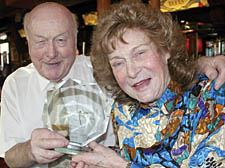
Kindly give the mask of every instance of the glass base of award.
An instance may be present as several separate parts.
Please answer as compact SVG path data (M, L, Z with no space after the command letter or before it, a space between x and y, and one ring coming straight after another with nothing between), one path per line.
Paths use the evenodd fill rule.
M85 147L74 146L74 145L70 143L67 147L63 148L54 148L54 151L70 155L74 155L84 152L89 152L90 150L90 148L85 146Z

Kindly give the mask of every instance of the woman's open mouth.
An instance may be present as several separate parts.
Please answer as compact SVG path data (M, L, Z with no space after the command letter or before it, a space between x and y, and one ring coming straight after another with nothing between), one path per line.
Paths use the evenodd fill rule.
M134 89L140 91L144 89L148 86L149 86L151 79L152 78L147 78L149 79L142 80L138 82L131 86L134 88Z

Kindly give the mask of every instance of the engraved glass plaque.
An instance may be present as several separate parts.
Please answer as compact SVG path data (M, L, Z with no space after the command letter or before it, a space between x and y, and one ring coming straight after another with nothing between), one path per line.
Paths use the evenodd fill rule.
M46 96L51 98L46 103L46 110L44 110L43 119L45 126L50 129L59 133L64 136L68 138L70 142L67 148L58 148L54 150L65 153L70 154L74 154L86 151L88 150L86 146L90 142L98 138L105 133L108 125L111 107L112 103L112 99L106 96L96 83L89 83L79 82L69 79L61 86L53 91L51 91L55 94Z

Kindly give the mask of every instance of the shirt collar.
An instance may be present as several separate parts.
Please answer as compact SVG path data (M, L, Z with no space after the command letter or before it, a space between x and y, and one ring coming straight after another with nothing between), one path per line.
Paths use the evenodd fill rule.
M46 90L48 85L49 85L50 81L39 74L39 73L33 64L34 63L31 64L35 70L35 72L37 76L39 84L41 91L42 91Z
M175 100L174 99L177 95L181 93L181 85L180 85L177 83L171 80L168 86L165 90L161 97L157 100L157 105L161 108L163 105L164 104L169 101L171 100Z

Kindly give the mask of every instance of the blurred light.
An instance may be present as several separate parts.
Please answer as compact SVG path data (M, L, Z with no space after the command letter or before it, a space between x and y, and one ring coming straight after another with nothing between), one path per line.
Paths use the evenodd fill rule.
M5 33L1 33L0 36L0 40L6 40L7 39L7 35Z
M218 36L218 33L209 33L211 34L207 34L210 36Z
M186 28L184 29L190 29L190 26L188 25L183 26Z
M25 29L21 29L17 31L19 32L21 38L25 38L26 36L24 30Z
M97 12L91 12L87 14L83 14L82 17L84 20L85 25L96 25L97 23Z
M204 25L206 24L202 22L198 22L198 25Z
M181 32L186 33L194 32L194 30L192 29L188 30L184 30Z

